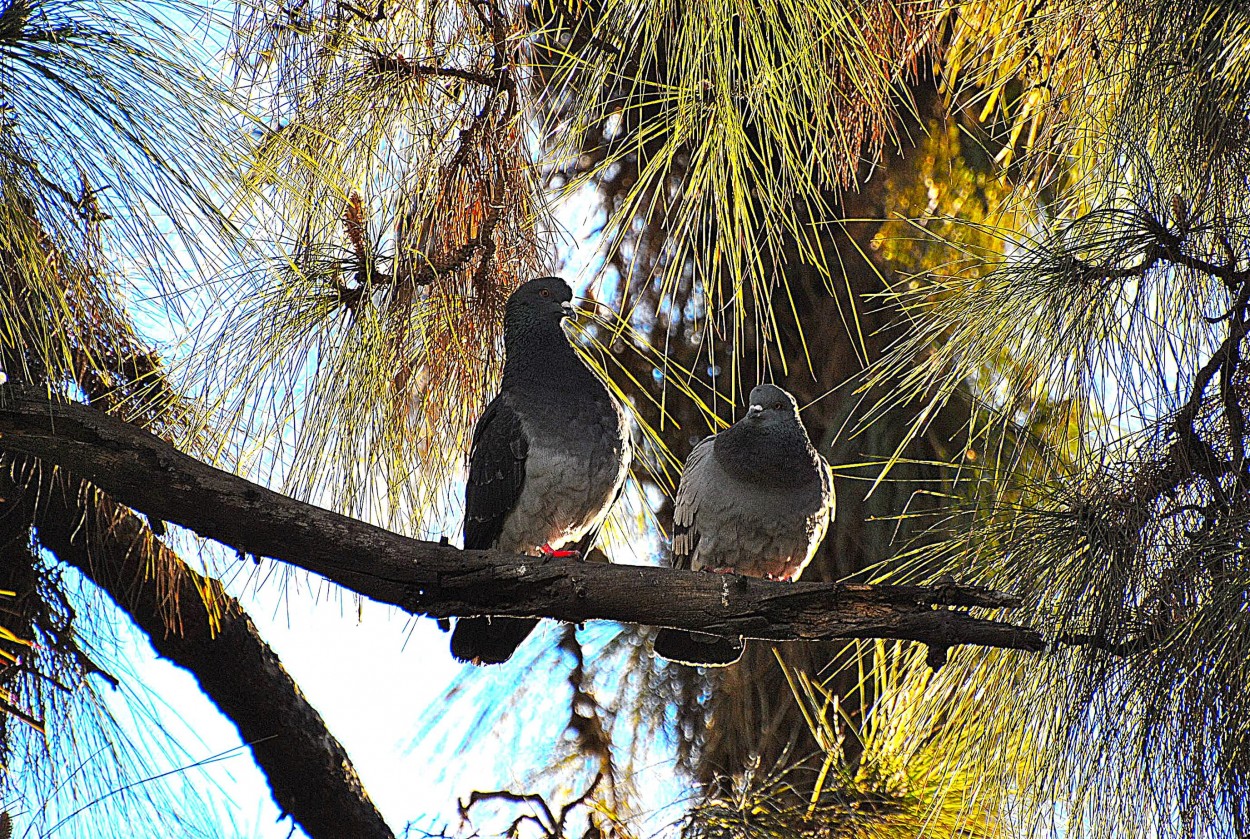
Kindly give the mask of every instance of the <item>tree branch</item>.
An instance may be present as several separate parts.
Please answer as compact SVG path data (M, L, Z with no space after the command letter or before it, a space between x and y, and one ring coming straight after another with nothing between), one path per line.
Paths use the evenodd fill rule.
M419 614L441 617L485 614L546 617L571 622L601 619L771 640L883 637L922 641L937 650L964 644L1031 650L1043 649L1042 637L1035 631L934 606L1005 607L1019 604L1015 597L971 586L873 586L820 583L788 583L652 567L576 562L553 562L496 551L464 551L445 544L416 540L295 500L191 458L150 433L80 404L54 402L11 387L0 388L0 448L44 458L88 479L120 501L150 516L178 524L245 553L274 558L323 576L366 597Z
M237 601L225 593L219 582L200 576L151 533L139 517L64 472L30 482L15 481L9 468L0 469L0 491L6 499L39 499L34 521L39 542L63 562L76 567L127 611L159 654L193 674L208 697L235 726L267 778L276 804L315 839L349 836L365 839L389 839L393 836L365 790L345 750L326 727L318 712L311 706Z

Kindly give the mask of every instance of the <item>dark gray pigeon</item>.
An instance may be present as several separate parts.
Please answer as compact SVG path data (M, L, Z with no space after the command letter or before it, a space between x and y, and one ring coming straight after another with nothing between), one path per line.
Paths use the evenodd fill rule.
M505 361L500 392L488 405L476 425L469 458L463 547L555 556L585 555L625 481L630 459L629 431L623 411L604 385L575 352L560 324L571 311L571 288L559 277L542 277L521 285L507 301L504 322ZM476 617L457 620L450 647L456 659L477 664L503 663L538 624L537 618Z
M685 462L675 502L672 559L674 567L792 581L798 578L823 540L834 510L833 474L827 462L813 447L800 421L796 402L788 392L774 385L764 384L752 389L747 415L729 429L700 441ZM692 665L721 666L733 663L742 655L742 640L664 628L658 633L653 648L664 658Z

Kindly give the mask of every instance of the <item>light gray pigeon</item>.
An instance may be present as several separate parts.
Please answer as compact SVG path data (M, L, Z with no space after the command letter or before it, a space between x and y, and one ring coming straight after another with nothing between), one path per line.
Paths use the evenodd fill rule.
M631 453L627 422L622 408L574 350L560 324L571 311L571 288L559 277L542 277L522 284L507 301L504 322L505 361L500 392L488 405L476 425L470 453L464 524L464 547L556 556L585 555L626 479ZM537 618L476 617L458 619L450 642L455 658L476 664L503 663L538 624Z
M772 384L762 384L751 391L747 415L732 427L697 444L685 463L675 502L672 559L674 567L792 581L798 578L822 542L835 508L831 467L812 445L799 418L797 404L788 392ZM701 666L724 666L738 660L744 647L740 639L663 628L656 637L654 650L665 659Z

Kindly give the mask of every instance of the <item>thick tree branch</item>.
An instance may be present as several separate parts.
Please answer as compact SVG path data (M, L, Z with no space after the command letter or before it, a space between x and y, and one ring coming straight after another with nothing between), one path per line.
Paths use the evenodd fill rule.
M369 598L433 617L486 614L548 617L571 622L599 619L775 640L866 637L910 639L928 644L936 651L961 643L1038 651L1044 644L1036 631L934 607L942 605L996 607L1017 605L1011 596L969 586L857 586L821 583L782 583L661 568L573 562L551 562L494 551L463 551L448 545L405 538L384 529L291 499L191 458L147 432L83 405L53 402L9 387L0 389L0 449L33 455L85 477L120 501L152 517L172 522L248 554L274 558L323 576Z
M276 804L313 838L335 839L345 836L386 839L394 836L368 796L346 752L302 693L237 601L225 593L218 582L199 575L150 532L139 517L65 473L15 481L7 465L0 472L0 493L6 499L39 499L34 521L39 541L63 562L77 567L129 613L160 655L193 673L205 693L235 725L268 780Z

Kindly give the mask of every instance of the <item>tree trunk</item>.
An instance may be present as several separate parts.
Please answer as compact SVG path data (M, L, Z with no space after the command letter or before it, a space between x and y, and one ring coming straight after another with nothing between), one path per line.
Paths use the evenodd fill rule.
M890 457L908 434L909 414L897 411L861 430L858 425L878 394L855 392L865 359L871 364L897 335L896 313L879 296L891 274L890 268L874 258L873 240L886 218L886 182L918 175L903 154L887 155L860 184L859 190L842 195L836 218L812 218L814 229L823 230L820 251L831 256L829 280L793 248L775 268L784 277L788 291L778 291L773 302L782 329L781 342L788 372L778 383L794 394L800 406L811 404L802 415L811 437L835 468L836 514L822 548L804 573L803 580L861 580L865 569L880 568L921 532L925 520L915 515L936 508L930 497L916 491L938 487L948 476L943 469L929 464L949 459L948 446L957 446L967 416L954 407L935 420L931 434L910 442L884 482L873 487L880 465L837 470L838 465L881 463ZM854 731L875 699L854 665L848 645L836 643L750 645L741 662L721 675L714 696L707 737L696 770L701 782L710 783L758 764L762 772L818 754L811 772L794 772L788 777L801 797L808 796L824 757L782 672L778 659L826 684L839 699L841 710L853 723L850 727L835 709L824 720L841 735L844 758L853 766L863 749ZM921 116L937 116L941 104L935 90L921 87L913 91ZM900 132L906 137L928 129L910 123Z

